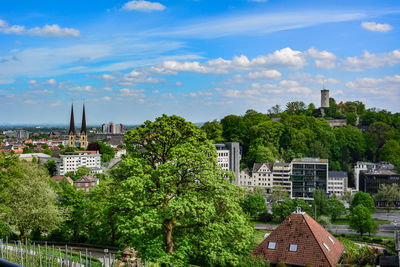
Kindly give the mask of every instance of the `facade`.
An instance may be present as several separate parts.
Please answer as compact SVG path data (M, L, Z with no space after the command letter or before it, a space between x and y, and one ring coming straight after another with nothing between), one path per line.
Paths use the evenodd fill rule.
M255 257L270 261L272 266L279 262L283 262L288 266L308 266L306 265L325 267L335 267L339 261L345 248L343 244L307 214L298 210L285 219L275 230L258 245L252 253Z
M70 147L77 147L76 140L77 137L75 127L74 118L73 105L71 105L71 110L70 125L68 133L68 142L67 146ZM87 133L86 124L85 109L85 105L83 105L82 121L81 130L79 138L79 147L84 150L86 150L88 143Z
M281 186L283 190L287 191L291 199L292 195L292 191L291 170L291 164L289 163L274 163L272 172L273 178L273 187L276 186Z
M347 172L339 171L329 171L328 174L328 182L327 193L331 195L335 194L337 196L342 196L345 191L347 190L348 184L348 174Z
M29 132L21 129L17 132L17 137L21 139L29 139Z
M60 176L53 176L52 179L58 183L58 184L65 178L67 182L71 185L75 184L74 183L74 182L71 178L67 176L68 177Z
M95 173L102 173L101 165L101 155L96 151L78 151L74 153L69 153L64 155L60 155L60 161L58 164L58 174L63 175L68 172L75 172L79 167L84 166L90 169Z
M87 193L89 193L90 189L99 184L99 179L89 175L84 175L86 176L83 176L79 179L74 182L77 188L77 190L83 190Z
M240 165L241 155L240 144L237 142L228 142L224 144L215 144L218 153L217 160L219 164L223 169L232 171L235 175L235 181L233 181L233 183L238 185L239 183L239 179ZM226 153L228 153L228 156L226 156ZM228 162L225 161L228 159Z
M329 90L325 89L321 90L321 108L329 108Z
M102 133L105 134L119 134L123 133L123 125L121 124L115 124L112 122L108 123L110 124L102 124Z
M272 192L273 182L272 165L268 163L254 163L253 168L252 174L254 186L257 186L265 189L265 192L269 194L270 193Z
M292 160L291 164L292 174L291 172L292 190L292 198L301 198L307 200L313 200L313 191L316 189L322 189L327 193L328 167L328 159L310 158L297 158Z
M238 185L239 185L248 189L253 190L255 186L263 188L267 193L271 193L274 186L281 186L283 190L287 191L291 197L292 188L291 175L291 165L288 163L274 163L273 165L267 162L265 163L255 163L251 172L248 168L243 169L239 174L239 178Z
M377 164L376 163L366 162L357 162L355 166L354 167L354 176L355 190L356 192L359 191L359 176L361 171L373 171L377 168Z
M393 168L389 169L380 168L375 170L367 171L361 171L359 177L360 175L359 181L360 183L359 190L372 195L377 193L379 188L379 184L384 184L389 185L396 184L400 186L400 175L396 172L395 172Z

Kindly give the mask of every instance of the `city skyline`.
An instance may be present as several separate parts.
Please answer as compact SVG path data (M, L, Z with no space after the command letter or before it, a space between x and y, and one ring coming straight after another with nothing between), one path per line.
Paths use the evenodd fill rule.
M0 124L68 124L71 101L80 106L84 101L87 108L87 120L90 125L119 120L124 124L139 124L164 114L176 114L194 122L202 122L221 118L229 114L243 114L248 108L263 112L275 104L283 106L292 100L320 105L320 91L324 85L338 101L362 101L368 108L375 107L399 113L400 79L400 49L399 45L400 5L397 1L354 1L350 4L346 1L309 1L305 2L262 0L220 1L216 2L180 0L176 1L98 1L94 4L72 1L55 3L49 2L7 1L3 3L0 17L0 110L3 115Z

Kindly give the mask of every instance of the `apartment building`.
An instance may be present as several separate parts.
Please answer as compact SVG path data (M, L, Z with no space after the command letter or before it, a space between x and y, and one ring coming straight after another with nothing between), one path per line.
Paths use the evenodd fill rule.
M68 172L75 172L79 167L84 166L92 170L93 173L102 173L103 171L101 168L101 155L96 151L77 151L73 153L68 153L64 155L60 155L60 161L58 164L58 174L63 175Z
M335 194L337 196L342 196L345 191L347 190L348 184L348 173L343 171L329 171L328 174L327 189L327 193L331 195Z

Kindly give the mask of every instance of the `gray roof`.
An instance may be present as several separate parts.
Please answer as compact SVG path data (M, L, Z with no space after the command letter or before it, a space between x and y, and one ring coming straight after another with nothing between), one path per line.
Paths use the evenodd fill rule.
M343 171L329 171L328 173L328 177L331 178L331 177L334 178L339 178L346 177L346 178L348 177L348 173Z
M266 162L264 163L254 163L253 167L253 171L251 172L255 173L253 172L258 172L262 165L266 164L269 169L272 170L271 165L270 163Z

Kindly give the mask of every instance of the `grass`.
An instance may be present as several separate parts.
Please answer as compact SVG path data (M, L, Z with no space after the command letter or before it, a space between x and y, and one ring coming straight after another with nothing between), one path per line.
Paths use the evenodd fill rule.
M343 238L350 240L354 242L359 242L372 243L382 245L386 247L393 252L395 251L395 246L394 237L387 237L375 235L367 236L369 235L363 235L362 237L358 234L337 234L331 233L340 240Z
M264 239L264 235L267 233L271 233L271 231L263 230L255 230L254 244L255 243L257 245L261 243Z

